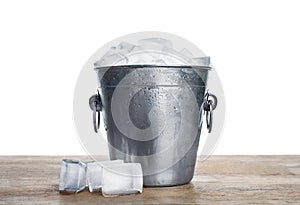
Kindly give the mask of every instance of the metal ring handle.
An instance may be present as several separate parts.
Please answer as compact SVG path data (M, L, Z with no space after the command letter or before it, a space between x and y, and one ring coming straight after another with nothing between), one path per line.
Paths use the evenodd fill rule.
M99 92L96 92L98 93L90 97L89 101L89 105L90 107L93 111L93 122L94 130L97 134L100 127L100 112L102 109L102 104Z
M212 129L213 116L213 112L211 111L206 111L206 123L208 131L208 133L211 133Z
M97 102L96 101L94 102L95 106L94 104L93 115L93 120L94 130L97 134L100 127L100 111L97 111L96 106L97 106L96 104Z
M216 96L212 94L207 91L204 98L203 108L206 118L206 124L208 131L208 133L211 133L212 129L213 117L213 111L217 106L218 101Z

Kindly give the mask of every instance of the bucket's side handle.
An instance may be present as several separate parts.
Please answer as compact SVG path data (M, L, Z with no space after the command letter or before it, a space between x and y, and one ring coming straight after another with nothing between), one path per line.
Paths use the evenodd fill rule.
M89 98L89 105L90 107L93 111L93 120L94 130L97 134L100 127L100 111L102 111L102 104L99 92L97 89L97 94L94 95Z
M203 106L204 113L206 117L206 123L208 131L208 133L211 133L213 120L213 111L217 106L218 101L216 96L212 94L207 91L204 97L204 101Z

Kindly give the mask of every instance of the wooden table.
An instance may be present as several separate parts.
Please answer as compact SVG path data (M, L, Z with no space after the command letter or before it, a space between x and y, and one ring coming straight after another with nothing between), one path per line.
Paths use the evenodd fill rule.
M61 195L58 191L58 187L61 159L66 158L75 158L89 161L89 157L75 156L60 157L36 156L0 156L0 204L111 204L223 204L300 204L300 156L213 156L203 162L197 162L197 167L195 171L195 175L191 183L182 186L158 188L144 188L142 194L105 198L100 193L90 193L86 190L80 193L69 195Z

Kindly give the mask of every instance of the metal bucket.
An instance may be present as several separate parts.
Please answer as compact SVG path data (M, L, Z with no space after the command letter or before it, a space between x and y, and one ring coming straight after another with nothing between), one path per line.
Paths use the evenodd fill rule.
M120 159L126 162L136 162L141 163L144 177L144 186L170 186L184 184L190 182L193 177L202 124L202 118L206 115L206 124L210 133L212 126L212 112L217 103L217 99L214 95L207 93L206 83L210 67L200 66L166 66L144 65L126 65L124 66L98 67L95 68L98 78L98 85L97 94L90 97L90 106L93 111L94 128L97 133L100 122L100 111L102 111L104 122L104 126L107 132L107 138L109 145L109 154L111 160Z

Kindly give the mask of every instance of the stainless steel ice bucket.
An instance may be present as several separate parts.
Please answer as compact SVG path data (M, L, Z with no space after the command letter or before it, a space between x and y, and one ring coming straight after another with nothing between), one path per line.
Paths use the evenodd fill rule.
M200 66L166 66L144 65L126 65L124 66L98 67L95 68L98 78L98 93L90 98L90 106L93 111L94 127L96 132L98 131L100 119L99 114L102 110L104 121L104 126L107 132L107 138L109 145L110 160L121 159L127 162L138 162L142 165L144 177L144 186L168 186L184 184L190 182L193 177L202 124L202 118L206 115L206 125L210 132L212 121L212 110L216 107L217 100L215 96L208 93L206 85L208 74L210 67Z

